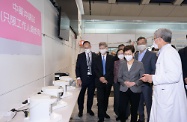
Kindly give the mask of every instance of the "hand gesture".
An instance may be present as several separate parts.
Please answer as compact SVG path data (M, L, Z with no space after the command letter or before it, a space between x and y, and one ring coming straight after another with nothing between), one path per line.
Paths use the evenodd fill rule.
M125 81L124 84L129 88L135 85L135 82Z
M142 80L144 82L152 83L153 82L152 79L152 75L146 74L145 74L142 76L143 77L139 79Z

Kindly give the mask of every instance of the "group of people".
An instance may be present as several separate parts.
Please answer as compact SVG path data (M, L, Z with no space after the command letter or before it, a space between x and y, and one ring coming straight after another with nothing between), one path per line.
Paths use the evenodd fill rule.
M147 41L145 37L139 37L137 40L137 53L135 53L135 47L132 45L126 45L128 46L120 45L115 57L107 53L108 47L105 42L99 42L99 54L95 54L95 53L91 51L91 45L89 41L84 41L83 46L85 51L77 56L76 69L77 85L81 87L81 90L78 99L78 103L79 111L78 116L81 117L83 116L84 103L84 96L87 89L87 113L94 117L94 112L92 111L93 99L95 92L95 87L97 91L96 95L97 97L98 113L99 122L104 122L104 118L111 118L107 113L109 98L112 86L113 86L114 90L114 113L117 115L116 120L120 120L121 122L125 122L131 114L131 122L145 122L144 108L146 107L147 117L147 122L187 122L187 102L184 84L183 80L187 85L187 73L185 69L187 65L185 61L187 62L187 52L186 48L178 52L171 46L171 42L172 32L167 29L157 29L154 34L154 40L153 44L156 49L160 49L157 56L156 53L147 50Z

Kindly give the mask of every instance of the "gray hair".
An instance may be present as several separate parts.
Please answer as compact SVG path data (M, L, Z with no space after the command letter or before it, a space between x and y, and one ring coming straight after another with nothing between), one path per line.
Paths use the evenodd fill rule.
M99 45L99 47L102 46L108 47L107 43L105 42L100 42Z
M158 38L160 37L161 38L166 42L171 43L172 33L169 29L163 28L159 28L161 29L156 30L154 34L155 37Z

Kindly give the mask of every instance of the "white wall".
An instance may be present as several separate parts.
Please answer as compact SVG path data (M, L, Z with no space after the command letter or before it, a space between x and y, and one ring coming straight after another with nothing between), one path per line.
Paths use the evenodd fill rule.
M98 52L99 50L99 42L106 42L108 45L108 47L116 47L120 44L126 44L124 45L129 44L125 42L128 42L130 40L135 40L135 34L83 34L82 37L83 40L87 40L91 42L92 47L92 51L94 52Z
M69 72L72 77L74 77L74 73L75 61L77 53L79 48L72 32L71 32L69 41L63 41L59 40L56 36L57 24L56 26L57 20L57 11L48 0L28 0L31 4L37 8L41 12L42 20L42 33L46 35L42 37L42 55L18 55L4 54L0 54L0 112L1 114L8 111L12 108L20 107L22 101L23 101L33 94L41 90L42 86L51 84L54 78L54 72Z
M92 45L92 51L97 52L99 51L99 42L104 42L108 43L108 46L111 47L118 47L119 44L123 44L128 45L131 43L126 43L130 40L134 42L136 41L138 37L142 36L146 38L147 38L148 42L148 46L152 46L153 42L153 35L155 30L151 30L151 28L149 31L145 30L140 32L137 31L133 33L123 33L117 34L105 33L107 34L101 33L86 33L82 35L82 39L90 41ZM172 44L176 46L178 50L186 46L187 44L186 37L186 33L187 32L183 31L172 30Z

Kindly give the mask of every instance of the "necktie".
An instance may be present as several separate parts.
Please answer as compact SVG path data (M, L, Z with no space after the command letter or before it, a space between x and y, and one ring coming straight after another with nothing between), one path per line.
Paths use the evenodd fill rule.
M87 61L89 65L90 63L90 58L89 53L87 53L87 59L88 57Z
M106 74L105 65L106 62L104 56L101 57L103 57L102 60L103 71L103 75L105 75Z
M89 53L87 53L87 74L89 75L93 74L91 72L91 58Z

